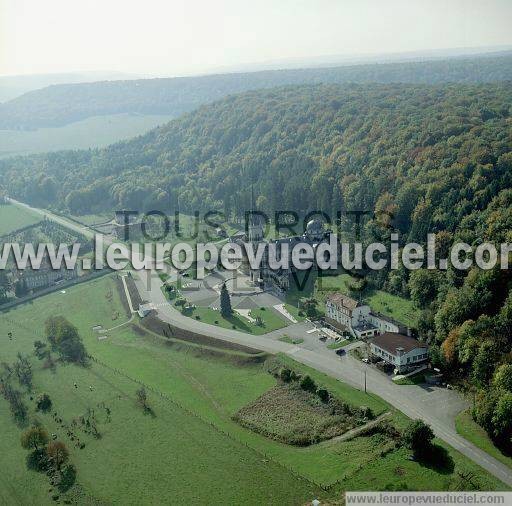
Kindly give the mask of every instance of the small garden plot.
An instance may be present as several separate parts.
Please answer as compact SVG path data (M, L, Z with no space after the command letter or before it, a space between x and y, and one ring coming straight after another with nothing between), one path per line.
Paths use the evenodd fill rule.
M356 409L332 397L322 401L318 394L303 389L298 381L287 384L280 384L265 393L253 402L239 410L232 418L246 428L272 439L287 444L301 446L306 446L342 435L349 430L365 423L373 416L370 410L364 409Z

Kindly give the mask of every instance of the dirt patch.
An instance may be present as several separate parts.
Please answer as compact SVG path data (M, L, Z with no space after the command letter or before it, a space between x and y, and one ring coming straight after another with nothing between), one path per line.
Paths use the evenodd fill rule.
M331 399L324 403L315 394L302 390L298 384L280 384L265 393L253 402L240 410L233 416L234 420L243 426L267 437L291 445L306 446L339 436L356 427L366 422L357 411L352 410L349 406L335 399Z
M152 332L165 337L172 338L200 345L227 350L235 351L252 355L262 355L261 351L235 343L227 342L175 327L161 320L154 314L150 314L141 321L141 325Z
M114 279L115 285L124 309L126 316L129 317L131 316L131 313L129 305L126 296L123 283L121 278L118 274Z
M143 302L139 294L139 293L132 276L128 275L127 277L126 275L126 283L127 287L132 303L134 310L138 310L139 307Z

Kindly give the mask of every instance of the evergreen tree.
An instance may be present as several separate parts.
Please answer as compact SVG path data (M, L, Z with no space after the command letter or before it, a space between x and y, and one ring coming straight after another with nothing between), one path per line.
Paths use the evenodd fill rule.
M226 318L231 316L233 312L232 310L230 296L226 287L225 282L222 286L220 294L220 310L222 317Z
M25 296L27 293L27 288L25 279L22 276L17 282L15 285L15 296L19 298Z

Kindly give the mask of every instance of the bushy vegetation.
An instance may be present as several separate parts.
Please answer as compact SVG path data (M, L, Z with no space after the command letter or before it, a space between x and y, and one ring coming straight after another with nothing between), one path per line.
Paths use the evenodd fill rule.
M244 181L253 183L259 209L268 212L287 209L303 213L316 208L331 213L340 209L391 210L399 217L397 227L412 239L424 240L425 230L454 230L473 208L484 209L500 189L508 186L507 161L509 106L512 92L507 84L422 86L414 85L353 85L324 85L257 91L231 97L203 108L128 142L116 144L102 150L65 152L6 160L0 163L3 183L12 195L37 205L52 206L78 214L125 208L141 211L160 208L169 212L177 209L179 196L182 211L224 210L231 216L241 216L250 206L250 187ZM493 191L485 191L492 173Z
M252 403L244 407L235 414L233 419L243 426L267 437L290 445L305 446L338 436L344 433L367 420L364 415L369 414L360 410L354 410L347 404L329 396L324 389L320 389L317 396L313 381L309 376L305 376L300 383L281 384L266 392Z
M291 445L306 446L341 435L349 430L376 417L369 407L360 407L356 408L334 396L324 386L318 386L312 377L307 374L303 375L287 367L277 369L279 362L270 361L268 365L270 373L280 380L279 384L266 392L253 402L239 410L232 418L243 426L272 439Z
M52 316L47 319L45 323L45 334L53 350L57 351L63 360L81 365L86 365L88 360L87 353L78 332L77 328L70 323L67 319L61 316Z

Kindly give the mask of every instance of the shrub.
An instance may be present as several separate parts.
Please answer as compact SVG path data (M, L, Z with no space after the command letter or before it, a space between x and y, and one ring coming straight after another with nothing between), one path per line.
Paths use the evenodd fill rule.
M432 441L434 437L434 434L430 426L429 426L421 420L413 420L405 430L402 437L404 445L412 451L414 455L419 456L425 455L432 447Z
M360 414L361 417L365 419L373 419L374 417L374 415L371 409L372 408L370 408L366 406L362 406L359 410Z
M50 411L50 410L52 406L52 402L48 394L42 394L37 398L36 403L36 407L38 411L46 412Z
M323 403L327 403L328 402L330 397L329 392L325 389L318 389L316 393L317 393L318 396Z
M49 439L47 431L41 427L32 427L23 432L21 439L21 446L25 449L30 449L37 450L48 443Z
M69 452L65 444L59 441L53 441L48 444L46 451L48 459L51 464L55 469L59 470L63 464L65 464L69 457Z
M40 448L29 453L26 458L26 463L27 469L32 471L39 472L45 472L49 469L49 464L47 454L45 448Z
M300 386L303 390L308 391L314 393L316 392L316 385L313 379L308 375L307 375L302 378L302 379L300 383Z
M286 383L287 383L291 381L291 370L287 368L282 368L280 371L279 376L282 381Z
M60 492L66 492L75 484L77 472L76 469L72 464L68 464L68 465L64 467L60 474L60 477L57 486Z
M78 332L77 328L72 325L67 319L61 316L52 316L45 321L45 335L54 350L56 350L65 361L71 362L83 365L87 364L87 353Z

